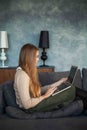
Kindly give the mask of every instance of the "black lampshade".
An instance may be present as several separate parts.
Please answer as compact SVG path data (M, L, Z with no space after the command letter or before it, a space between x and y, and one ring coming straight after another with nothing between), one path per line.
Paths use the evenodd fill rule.
M39 47L40 48L49 48L49 32L47 31L41 31L40 34Z

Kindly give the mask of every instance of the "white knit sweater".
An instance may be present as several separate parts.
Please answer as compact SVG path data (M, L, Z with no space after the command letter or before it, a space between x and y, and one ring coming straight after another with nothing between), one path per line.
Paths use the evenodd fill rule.
M15 75L14 86L14 88L16 96L16 101L19 106L19 107L27 109L31 108L35 106L40 102L42 101L42 97L37 98L33 98L30 96L29 87L29 81L30 81L29 77L25 71L24 71L19 67L18 67Z

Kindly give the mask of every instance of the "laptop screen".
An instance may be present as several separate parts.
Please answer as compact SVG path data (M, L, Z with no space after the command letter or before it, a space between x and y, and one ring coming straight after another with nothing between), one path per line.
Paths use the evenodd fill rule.
M77 71L77 66L71 66L70 72L68 78L69 82L72 83Z

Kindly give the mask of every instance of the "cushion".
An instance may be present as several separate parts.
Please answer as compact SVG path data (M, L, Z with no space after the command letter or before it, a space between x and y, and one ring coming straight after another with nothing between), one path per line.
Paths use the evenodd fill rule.
M83 68L82 71L82 85L84 90L87 91L87 68Z
M57 81L63 77L64 77L68 76L69 72L67 71L65 72L53 72L49 73L51 72L39 73L38 72L39 80L42 86L46 85L51 84Z
M3 114L4 112L5 103L3 97L3 85L0 85L0 114Z
M82 114L83 110L83 101L81 100L78 100L74 101L67 106L62 108L58 110L53 113L52 114L52 118L55 117L62 117L73 116L77 116Z
M11 118L24 119L33 119L33 116L30 114L28 114L21 109L16 107L8 106L7 105L6 110L7 115L11 117Z
M82 100L77 100L79 101L75 101L67 106L68 107L64 107L58 110L50 112L41 112L27 113L19 108L15 107L9 106L6 107L6 111L7 115L13 118L22 119L36 119L36 118L40 119L43 118L41 119L45 118L43 119L48 118L54 118L63 117L72 116L76 116L81 114L83 110L83 104Z
M69 75L69 71L66 71L62 72L50 72L52 73L48 72L42 73L38 73L39 80L42 86L50 84L55 82L64 77L67 77ZM74 85L79 88L82 88L82 83L80 70L78 69L75 80L75 84Z
M85 110L84 114L87 115L87 110Z
M9 82L5 82L4 85L3 92L4 90L4 96L6 103L7 106L11 106L18 107L17 102L16 104L16 99L15 92L13 86L13 81L7 81Z

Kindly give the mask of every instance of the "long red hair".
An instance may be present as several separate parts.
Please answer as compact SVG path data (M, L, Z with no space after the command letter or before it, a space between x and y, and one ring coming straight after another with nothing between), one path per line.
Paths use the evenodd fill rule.
M39 49L35 46L31 44L28 43L24 45L21 49L19 57L19 65L28 75L30 79L29 89L31 96L35 97L39 97L41 93L41 89L40 84L38 80L37 70L36 65L36 54L38 50Z

